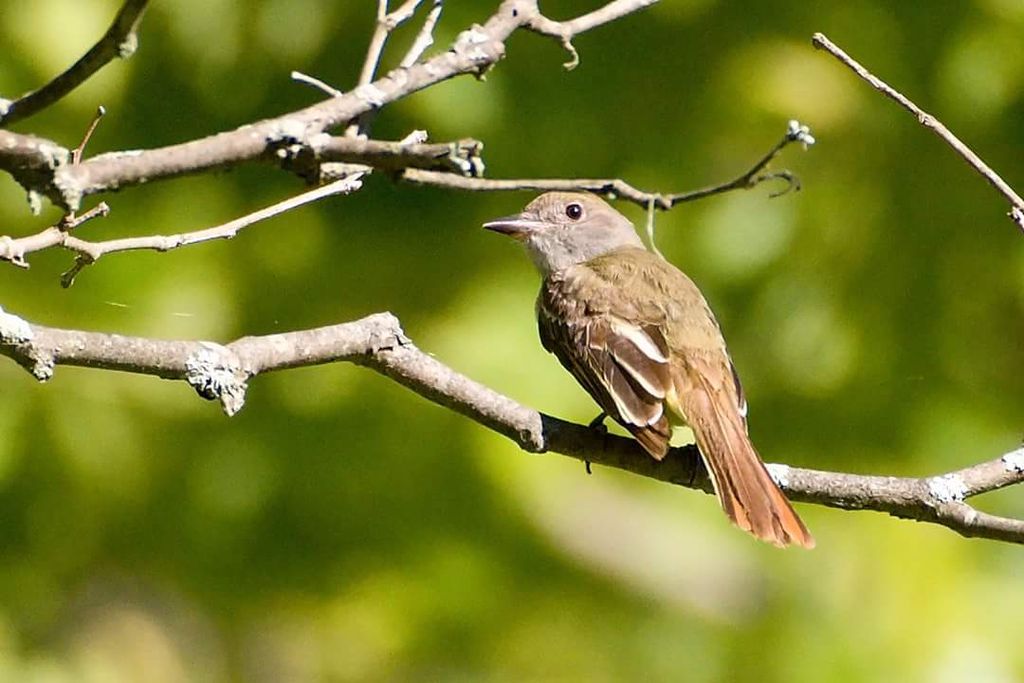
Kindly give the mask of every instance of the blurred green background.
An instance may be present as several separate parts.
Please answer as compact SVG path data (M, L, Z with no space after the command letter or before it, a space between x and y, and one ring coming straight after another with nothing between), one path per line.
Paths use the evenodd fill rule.
M598 468L589 478L577 462L534 455L366 370L342 364L277 373L254 380L245 410L230 420L180 382L63 367L43 386L5 358L0 375L0 680L21 681L862 681L1018 681L1024 679L1024 557L1019 547L961 538L941 527L799 505L819 544L813 553L766 548L731 528L708 496ZM800 174L804 191L769 200L769 186L680 207L657 220L662 252L700 283L721 320L752 404L751 433L766 459L813 467L878 474L930 475L996 457L1020 443L1024 405L1024 238L1004 216L1008 206L935 137L808 42L819 29L940 118L1020 190L1024 189L1023 4L1018 0L807 3L668 0L577 39L582 65L566 73L558 44L524 32L510 39L507 58L482 83L465 76L387 107L374 135L391 139L425 127L434 140L480 137L491 177L618 176L649 190L677 191L732 178L777 141L791 117L810 124L819 142L808 153L792 146L776 164ZM248 229L238 239L161 254L113 255L83 273L68 292L57 285L72 256L57 250L33 255L31 271L0 267L0 306L40 324L162 337L220 339L331 324L390 309L420 346L462 372L537 409L582 422L596 407L536 340L532 308L538 278L516 244L480 230L481 221L518 210L527 194L474 194L401 186L376 175L353 197L331 199ZM99 103L108 109L88 152L168 145L302 107L321 95L287 76L295 68L347 89L358 74L376 9L370 0L163 0L149 9L134 59L112 64L61 104L14 127L74 146ZM107 196L113 214L82 228L88 238L191 230L220 223L299 191L296 179L264 166L164 183ZM43 82L77 58L106 28L119 4L111 0L5 0L0 25L0 93L10 98ZM20 187L0 181L0 233L26 235L56 220L58 211L29 216ZM448 1L435 50L498 3ZM980 498L984 510L1024 517L1024 488ZM541 3L557 19L598 5L566 1ZM399 32L385 65L394 65L417 28Z

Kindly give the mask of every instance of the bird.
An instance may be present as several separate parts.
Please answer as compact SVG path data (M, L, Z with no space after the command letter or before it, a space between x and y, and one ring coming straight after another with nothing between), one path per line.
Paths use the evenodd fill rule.
M746 398L718 323L706 299L691 279L660 255L645 248L630 220L597 195L577 192L547 192L532 200L521 213L487 222L482 227L521 241L543 278L535 308L541 343L574 377L604 412L630 432L648 454L659 461L667 456L674 426L690 426L722 510L733 523L757 538L779 546L814 547L814 539L766 469L748 434Z

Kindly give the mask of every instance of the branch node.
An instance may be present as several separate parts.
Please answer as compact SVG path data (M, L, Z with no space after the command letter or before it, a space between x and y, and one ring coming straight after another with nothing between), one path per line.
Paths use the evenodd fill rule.
M59 171L53 174L52 184L58 191L64 203L68 210L73 212L79 210L84 194L80 184L72 173ZM70 167L65 166L62 170L66 170ZM33 213L39 213L37 208ZM31 191L30 193L30 206L31 204ZM41 203L41 198L36 200Z
M72 213L68 213L62 218L57 227L63 231L70 231L87 222L95 218L108 216L110 212L110 206L104 201L102 201L91 209L80 215Z
M380 108L384 104L386 97L385 93L372 83L367 83L356 88L353 92L354 95L365 102L373 108Z
M30 343L33 340L34 334L31 327L28 322L17 316L7 313L0 306L0 344L9 345L22 345Z
M4 235L0 237L0 260L5 260L20 268L28 269L30 264L24 259L25 251L16 240L7 235ZM4 337L0 334L0 341Z
M310 130L306 124L296 119L288 118L280 120L273 128L269 129L264 137L268 145L272 146L279 145L291 145L296 144L302 146L307 146Z
M966 498L968 491L967 485L962 477L959 474L953 473L943 475L930 478L927 481L928 490L932 497L942 503L962 502Z
M133 31L125 36L124 40L117 45L117 49L118 57L122 59L128 59L137 51L139 43L137 33Z
M24 367L40 382L45 382L52 378L56 362L52 352L45 352L33 343L35 339L35 334L30 324L22 318L5 312L0 307L0 346L16 347L19 351L14 354L15 359Z
M482 143L474 140L460 140L449 145L449 150L448 160L460 170L465 177L483 177L485 170L485 163L480 155L483 147Z
M793 142L801 142L805 150L810 146L814 145L816 140L811 134L810 127L805 124L801 124L797 119L793 119L788 122L787 135L787 140Z
M31 354L32 363L30 371L37 381L44 383L52 379L56 364L56 360L52 353L45 353L33 348Z
M1004 455L1001 459L1007 471L1019 473L1024 473L1024 447L1023 447Z
M400 144L405 145L409 145L422 144L427 142L429 138L429 135L427 131L423 129L415 129L399 141Z
M314 177L306 178L312 184L325 186L330 183L348 179L352 181L352 187L346 193L358 190L361 186L361 177L373 171L371 167L359 164L354 164L342 162L324 162L318 166Z
M791 469L788 465L776 463L766 463L765 467L773 481L784 490L789 486Z
M84 253L76 256L75 260L71 267L60 276L60 283L62 288L67 289L73 285L78 274L86 267L94 263L96 259Z
M1024 231L1024 209L1017 206L1013 206L1008 214L1009 217Z
M371 354L375 354L381 351L390 350L406 346L413 346L412 340L405 334L400 321L394 314L388 312L381 314L384 318L384 323L372 329L367 342L367 346Z
M488 68L492 66L496 60L486 47L492 43L491 36L480 26L476 24L460 33L452 47L453 51L471 62L475 67L475 73L478 78L482 79ZM498 52L498 58L502 57L504 50L503 43L494 41L494 46Z
M229 416L233 416L244 406L247 383L247 375L241 368L237 357L228 348L214 342L200 341L198 350L185 361L186 371L185 379L197 392L202 397L209 400L219 400L225 413Z

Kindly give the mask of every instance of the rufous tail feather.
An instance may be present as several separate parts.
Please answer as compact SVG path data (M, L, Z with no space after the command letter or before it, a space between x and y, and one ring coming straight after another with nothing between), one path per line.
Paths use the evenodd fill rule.
M748 436L739 414L730 416L716 406L706 392L699 390L690 391L686 399L685 413L696 437L698 447L712 480L716 494L725 513L736 525L760 539L781 547L791 545L813 548L815 541L785 496L771 478Z

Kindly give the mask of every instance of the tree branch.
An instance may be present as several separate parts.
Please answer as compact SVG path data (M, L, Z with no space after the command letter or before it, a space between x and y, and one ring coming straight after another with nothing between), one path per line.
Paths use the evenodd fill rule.
M893 100L916 117L923 126L930 129L955 151L1011 204L1011 208L1007 215L1024 231L1024 199L974 152L956 136L939 120L919 107L904 95L873 74L830 40L821 32L813 34L812 43L815 47L826 51L881 93Z
M319 164L338 161L360 164L387 171L411 167L471 174L482 174L483 164L480 156L483 146L478 140L467 139L444 143L412 144L396 141L369 140L317 134L301 138L281 139L272 151L262 150L260 156L250 157L251 148L235 146L235 138L228 137L211 146L198 142L138 152L117 152L98 155L77 164L70 163L71 153L52 141L0 130L0 168L8 170L23 184L60 183L63 192L73 191L80 198L158 180L230 168L249 161L273 162L312 180L317 178Z
M360 188L362 173L355 173L326 185L308 191L220 225L199 230L171 235L151 235L92 242L71 235L70 230L97 215L106 215L110 208L104 203L80 216L64 220L33 235L15 239L8 236L0 236L0 260L9 261L21 267L28 267L25 256L30 253L58 246L78 254L74 266L62 275L61 282L64 287L71 287L76 276L85 268L109 253L139 250L169 251L181 247L218 239L231 239L248 226L321 199L338 194L348 194Z
M129 58L137 48L137 30L149 0L126 0L108 30L95 45L67 70L42 87L13 101L0 100L0 125L8 126L40 111L58 101L80 85L116 57Z
M412 143L357 139L334 136L324 136L312 150L320 162L335 161L366 165L378 170L391 172L409 168L446 171L469 176L478 176L483 174L483 161L480 155L484 144L477 140L468 138L446 143Z
M794 122L786 137L745 173L731 181L692 192L664 194L641 191L619 179L483 180L480 144L471 140L432 146L419 141L390 142L331 136L326 131L348 124L402 97L463 73L481 76L504 56L506 39L520 27L558 40L571 54L570 68L580 61L571 40L578 34L646 7L656 0L614 0L592 12L562 22L541 15L536 0L504 0L489 19L462 32L448 51L421 62L441 10L441 0L435 2L400 67L374 80L391 25L410 19L423 0L407 0L389 16L386 0L379 0L378 24L356 88L300 110L190 142L157 149L105 154L78 162L68 150L50 140L0 130L0 166L26 188L34 205L43 194L72 211L57 225L25 238L0 237L0 258L25 266L24 254L54 245L80 254L66 281L104 254L133 249L169 249L210 239L229 238L251 223L354 186L370 168L388 171L409 182L472 190L582 190L615 195L645 207L667 209L681 203L779 178L798 188L788 172L764 172L771 160L790 142L814 143L808 131ZM632 439L611 436L534 411L460 374L415 347L403 334L397 318L387 313L324 328L240 339L225 345L200 341L165 341L33 325L0 309L0 353L15 360L42 382L51 378L57 365L78 365L184 380L205 398L218 400L230 416L243 407L249 380L263 372L340 361L361 364L507 437L529 452L551 451L710 493L712 487L694 446L674 449L664 462L653 461ZM78 225L107 211L105 204L75 216L83 197L153 180L220 169L251 161L271 161L319 182L328 164L357 163L366 171L217 227L171 236L152 235L90 243L69 234ZM961 534L1024 544L1024 521L982 513L966 502L970 497L1024 481L1024 448L997 459L938 476L922 478L866 476L771 465L772 474L792 499L831 507L883 511L895 516L943 525ZM14 102L0 101L0 124L22 119L58 100L118 54L128 56L147 0L127 0L107 33L84 57L48 85ZM1011 215L1024 230L1024 204L1016 193L939 122L862 67L819 33L814 42L910 111L947 142L1013 204Z
M767 166L785 147L794 142L801 142L805 147L815 143L808 127L796 121L790 121L787 131L781 140L747 171L730 181L691 191L668 194L640 190L621 179L488 179L408 167L398 176L401 180L418 185L428 185L470 191L585 191L628 201L643 207L668 210L679 204L738 189L750 189L767 180L782 179L788 185L770 195L774 197L801 188L798 180L790 171L762 172Z
M31 324L0 309L0 353L15 360L42 382L51 379L57 364L125 371L187 382L204 398L219 400L228 416L242 409L249 381L260 373L339 361L351 362L373 369L435 403L459 413L509 438L525 451L555 453L709 493L713 489L694 446L673 448L666 460L655 461L632 439L610 435L537 412L459 373L417 348L405 335L397 318L389 313L378 313L357 321L308 330L261 336L245 337L225 345L203 341L171 341L53 328ZM971 497L1024 481L1024 451L1023 447L993 460L938 476L919 478L873 476L821 471L781 465L768 465L773 477L792 500L848 510L875 510L900 518L939 524L966 536L1024 544L1024 521L983 513L964 502Z
M570 61L563 65L569 71L579 65L579 55L571 41L577 35L653 4L658 0L614 0L601 8L571 20L563 21L553 21L538 12L525 24L526 28L537 33L559 39L563 46L570 55Z
M241 162L265 159L287 160L289 154L311 146L325 131L348 123L363 114L435 84L462 74L482 75L505 55L505 40L516 30L544 19L535 0L504 0L495 13L481 26L474 26L460 33L450 49L425 61L398 68L370 83L297 111L196 140L156 149L104 154L71 166L52 154L48 159L54 167L40 166L37 153L30 156L36 163L33 173L27 173L11 161L15 156L4 153L5 144L0 144L0 167L8 171L31 193L48 197L58 205L70 210L77 210L84 196L111 191L143 182L231 167ZM653 0L614 0L602 9L563 24L562 33L570 37L579 31L588 30L648 5ZM22 147L26 141L8 137L7 144Z
M292 170L312 180L321 181L323 171L329 163L357 164L366 170L401 171L398 178L413 183L469 190L584 190L622 198L648 208L669 209L678 204L737 189L749 189L767 180L779 178L787 181L787 187L770 195L776 196L792 189L799 189L799 182L787 171L761 173L781 150L793 142L800 142L806 146L815 143L807 127L791 120L785 136L746 172L727 182L694 191L666 194L641 191L620 179L579 179L487 180L477 177L483 173L482 142L470 139L438 144L424 144L425 133L419 131L401 141L381 141L320 134L303 146L296 143L282 155ZM362 172L349 167L339 182L307 193L216 227L172 235L153 235L92 242L72 236L70 230L84 220L72 223L65 220L36 234L18 238L0 235L0 258L21 267L29 267L25 257L30 253L57 246L76 252L78 256L73 267L62 275L61 284L68 288L83 269L108 253L145 249L165 251L214 239L230 239L246 226L331 194L352 191ZM151 158L161 150L154 150L149 160L134 175L129 171L139 160L131 155L102 155L85 162L72 163L70 173L81 173L81 186L100 185L115 177L145 182L156 167L173 173L178 161L173 153L157 163ZM8 134L18 155L41 154L39 141L15 134ZM81 152L77 149L71 158L78 159Z

